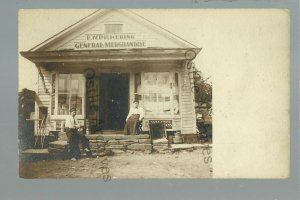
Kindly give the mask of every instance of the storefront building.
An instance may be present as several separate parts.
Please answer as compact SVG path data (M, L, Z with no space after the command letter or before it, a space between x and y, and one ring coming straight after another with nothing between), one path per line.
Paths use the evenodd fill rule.
M32 49L20 54L35 64L39 72L36 110L47 118L47 129L59 129L61 123L69 113L70 108L76 107L78 116L90 129L92 134L104 131L117 131L123 129L126 117L133 101L138 99L145 112L143 123L143 131L149 131L149 123L163 122L166 130L173 131L179 131L183 134L196 134L196 124L194 95L191 89L192 85L186 66L188 60L193 58L199 53L201 49L168 31L158 26L129 10L102 9L95 12L52 37Z

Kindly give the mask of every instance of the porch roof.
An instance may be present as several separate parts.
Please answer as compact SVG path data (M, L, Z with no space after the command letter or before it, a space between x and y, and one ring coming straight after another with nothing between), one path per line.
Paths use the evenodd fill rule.
M201 50L201 48L174 48L170 49L162 48L143 48L139 49L115 49L93 50L83 50L77 51L73 50L55 51L25 51L21 52L21 55L33 62L37 64L44 63L53 63L76 62L116 62L120 61L124 62L129 61L142 61L177 60L181 60L194 59Z

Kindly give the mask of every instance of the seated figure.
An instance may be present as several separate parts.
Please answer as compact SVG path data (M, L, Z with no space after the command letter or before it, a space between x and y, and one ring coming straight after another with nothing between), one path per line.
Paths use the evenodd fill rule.
M139 107L139 103L138 101L134 101L133 103L133 107L130 110L127 116L126 121L125 127L124 130L124 134L127 135L132 135L139 134L140 130L140 128L141 122L144 116L144 113L143 108Z
M80 158L80 155L79 142L81 142L83 150L85 151L88 156L92 156L91 149L90 151L88 139L86 137L84 133L84 128L80 126L79 122L78 121L75 116L76 116L76 109L72 108L70 111L70 115L67 118L65 124L66 134L68 138L69 144L69 151L71 158L71 160L75 160L74 161Z

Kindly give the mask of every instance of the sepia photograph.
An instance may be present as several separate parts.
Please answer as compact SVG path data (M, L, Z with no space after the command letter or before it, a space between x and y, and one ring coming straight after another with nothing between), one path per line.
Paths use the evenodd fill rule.
M180 179L247 178L285 179L290 176L290 14L287 9L19 9L18 57L19 61L18 102L19 129L18 133L19 177L27 179L43 179L94 178L106 181L123 179Z
M295 200L299 195L299 61L299 2L295 0L217 0L149 1L139 2L130 0L98 1L65 0L55 1L14 0L1 2L1 61L2 71L0 80L2 88L1 159L0 165L1 179L0 199L65 199L170 199L174 200L187 199L251 199Z
M206 48L198 37L204 34L195 26L201 17L196 10L148 9L97 9L92 10L46 9L21 9L19 13L19 85L18 102L19 130L18 134L19 144L19 177L24 178L96 178L108 181L115 179L141 179L212 178L213 172L212 160L213 150L213 87L211 67L205 63L205 54L201 56L202 52Z

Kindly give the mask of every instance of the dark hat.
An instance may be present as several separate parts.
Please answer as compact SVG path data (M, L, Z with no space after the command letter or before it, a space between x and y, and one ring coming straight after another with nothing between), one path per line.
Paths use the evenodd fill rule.
M71 107L70 112L76 111L76 108L72 108Z

